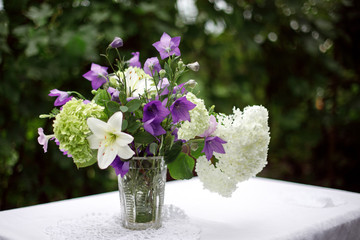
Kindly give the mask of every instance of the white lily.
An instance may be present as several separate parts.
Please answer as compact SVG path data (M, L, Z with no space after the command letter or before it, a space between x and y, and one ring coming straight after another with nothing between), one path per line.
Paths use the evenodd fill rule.
M90 149L98 149L98 153L97 158L99 167L103 169L107 168L113 161L117 155L123 159L128 159L132 157L135 153L128 145L132 142L134 138L130 135L121 131L123 114L121 112L117 112L111 116L107 123L95 118L88 118L87 123L89 127L93 134L87 138L90 144Z

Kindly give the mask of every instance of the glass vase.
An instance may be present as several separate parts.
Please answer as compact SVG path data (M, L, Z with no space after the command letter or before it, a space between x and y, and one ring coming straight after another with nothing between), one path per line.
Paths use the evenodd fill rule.
M164 201L164 195L167 169L162 155L157 157L134 157L130 160L129 167L129 171L122 178L119 174L118 181L120 197L122 226L126 228L136 230L141 230L149 228L159 229L162 225L162 221L161 218Z

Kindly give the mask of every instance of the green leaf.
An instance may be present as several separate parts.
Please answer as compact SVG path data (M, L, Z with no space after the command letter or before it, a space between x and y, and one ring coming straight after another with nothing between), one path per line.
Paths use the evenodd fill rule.
M167 165L169 170L169 172L172 178L177 179L189 179L193 177L193 171L195 163L194 159L193 159L184 153L180 152L180 153L176 159Z
M111 115L118 111L119 111L120 107L120 104L116 102L112 101L110 101L106 103L106 107Z
M128 121L125 119L123 119L122 124L122 131L125 130L128 126Z
M96 93L96 94L93 99L95 102L97 104L101 106L105 106L108 101L110 101L110 95L106 90L102 89L98 89Z
M135 120L137 119L131 119L133 118L129 119L128 124L129 122L127 129L128 132L133 133L142 126L142 123L137 121Z
M149 144L156 140L154 136L149 133L145 131L146 132L139 132L133 135L134 139L135 144L136 143L145 144Z
M167 163L167 164L172 162L177 158L180 153L182 149L182 145L183 145L181 141L178 141L174 143L171 148L165 151L164 156L165 163Z
M123 103L128 102L126 101L127 97L126 94L122 91L120 91L119 96L120 102Z
M120 106L120 111L122 111L124 113L128 111L128 107L126 106Z
M127 107L129 112L133 112L137 110L138 110L141 105L141 101L138 99L134 99L132 100L126 104L126 108Z

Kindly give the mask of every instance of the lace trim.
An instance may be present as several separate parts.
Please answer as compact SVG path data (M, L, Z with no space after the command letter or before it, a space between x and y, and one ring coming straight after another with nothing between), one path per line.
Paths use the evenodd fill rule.
M200 239L201 230L198 226L191 224L188 217L183 210L172 205L165 205L163 209L163 226L159 229L149 229L140 231L124 229L121 225L121 220L119 214L101 213L90 213L78 218L60 220L56 225L50 226L45 229L45 233L52 239L56 240L75 239L83 239L90 240L107 239L132 240L145 239L149 240L153 239L160 240L166 240L170 239L177 240L187 240Z

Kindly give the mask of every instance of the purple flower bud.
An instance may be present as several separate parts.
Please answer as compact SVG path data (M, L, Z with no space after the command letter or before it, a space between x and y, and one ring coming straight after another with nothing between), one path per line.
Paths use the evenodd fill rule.
M119 37L115 37L113 41L111 42L109 46L113 48L118 48L123 46L123 40Z

